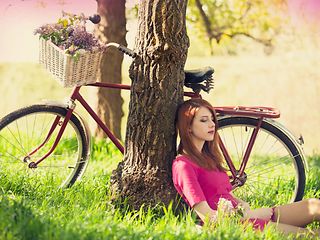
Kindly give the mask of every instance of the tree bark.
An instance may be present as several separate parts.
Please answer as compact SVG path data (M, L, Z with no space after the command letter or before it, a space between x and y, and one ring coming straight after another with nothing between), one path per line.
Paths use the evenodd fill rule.
M97 9L98 13L101 17L101 21L95 30L95 33L101 41L105 43L112 42L116 42L121 44L127 46L125 38L126 34L125 0L97 0L98 5ZM113 90L101 88L96 88L98 97L95 108L99 117L104 121L117 138L121 139L121 119L124 115L122 109L123 100L120 93L120 90ZM122 76L121 71L123 58L123 54L118 51L113 49L112 50L108 50L104 55L101 64L99 81L103 82L114 83L121 83ZM105 135L101 128L95 126L95 136L101 138L105 137Z
M176 153L176 133L174 123L177 106L183 101L184 66L187 56L187 50L189 46L189 41L186 31L186 12L187 0L141 0L139 6L139 25L135 45L135 50L139 56L130 67L130 77L132 81L132 85L125 144L125 154L124 158L112 175L111 182L113 192L118 199L129 199L128 203L136 210L142 205L153 206L160 202L167 205L177 196L171 180L171 165Z

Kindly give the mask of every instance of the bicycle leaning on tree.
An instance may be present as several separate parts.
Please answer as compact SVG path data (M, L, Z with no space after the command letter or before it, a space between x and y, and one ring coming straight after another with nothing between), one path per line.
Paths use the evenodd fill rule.
M18 175L31 177L40 182L45 178L53 179L54 184L61 187L71 187L84 173L90 158L91 139L86 122L76 111L76 103L79 102L118 149L124 154L124 147L90 106L80 92L83 87L93 87L113 89L130 90L130 85L105 83L99 82L87 83L85 77L77 76L78 72L72 71L76 76L76 81L68 84L74 87L67 103L46 102L29 106L15 111L7 115L0 120L0 175L9 179ZM301 200L304 193L306 164L302 149L303 139L296 139L285 127L274 120L280 117L279 111L275 108L256 106L252 107L238 106L213 107L218 114L218 133L220 140L220 147L223 154L233 188L236 195L249 201L262 201L270 203L284 203ZM201 91L209 92L213 87L213 68L207 67L199 70L185 71L185 87L193 90L184 92L184 96L188 98L201 98ZM133 58L138 57L135 52L117 43L107 43L106 48L115 48ZM43 41L43 47L52 55L59 50ZM45 63L47 69L52 72L52 66L57 63ZM77 63L82 70L87 62L81 63L81 58ZM43 52L42 59L49 57ZM84 78L83 82L78 82L79 77ZM273 195L273 200L267 197Z

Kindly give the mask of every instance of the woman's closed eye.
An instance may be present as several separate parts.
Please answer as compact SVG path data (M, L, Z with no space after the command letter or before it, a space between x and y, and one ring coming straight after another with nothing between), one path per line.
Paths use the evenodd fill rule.
M206 119L200 119L201 122L206 122L210 119L208 118L204 118ZM211 121L214 122L214 118L212 118Z

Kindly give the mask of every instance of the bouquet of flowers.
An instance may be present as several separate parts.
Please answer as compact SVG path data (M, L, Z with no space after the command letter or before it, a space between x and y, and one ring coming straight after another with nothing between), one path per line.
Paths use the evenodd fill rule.
M230 200L228 200L224 198L220 198L218 202L218 208L217 208L219 212L220 212L227 215L231 215L233 214L235 210Z
M76 15L63 12L62 11L63 17L59 19L57 23L50 24L46 24L40 27L35 30L34 34L39 34L41 39L42 38L45 40L49 40L61 49L66 53L76 57L79 53L83 53L87 51L93 52L91 51L103 50L103 46L98 40L92 33L87 32L86 27L86 19L84 15Z
M40 42L40 50L39 59L41 64L60 81L64 87L73 87L95 82L99 68L104 47L92 33L87 32L86 27L86 17L82 14L78 15L62 12L62 18L58 19L57 23L43 25L35 30L34 34L39 34Z
M224 198L220 198L218 204L218 208L217 206L218 213L222 214L223 215L236 216L243 217L244 215L245 210L243 206L240 203L235 209L231 201Z

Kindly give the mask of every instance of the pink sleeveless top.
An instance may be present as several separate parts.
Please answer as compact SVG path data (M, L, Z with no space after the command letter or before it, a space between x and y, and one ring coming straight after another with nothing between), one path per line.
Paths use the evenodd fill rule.
M199 166L195 163L189 159L189 156L181 155L177 156L172 165L172 176L174 185L176 189L188 205L192 208L198 203L202 201L207 201L208 205L215 211L220 198L223 198L231 201L232 205L236 208L238 204L236 200L230 193L232 189L229 179L228 175L224 171L216 170L208 170ZM250 222L252 222L255 228L262 230L269 221L261 219L249 219Z
M210 207L215 210L217 209L217 205L220 198L224 198L230 201L235 208L237 206L237 202L231 194L232 187L229 181L229 177L225 172L217 170L208 170L203 168L199 166L195 163L189 160L187 156L182 155L177 157L174 161L172 166L172 170L173 182L176 189L190 207L194 207L194 205L202 201L207 201Z

